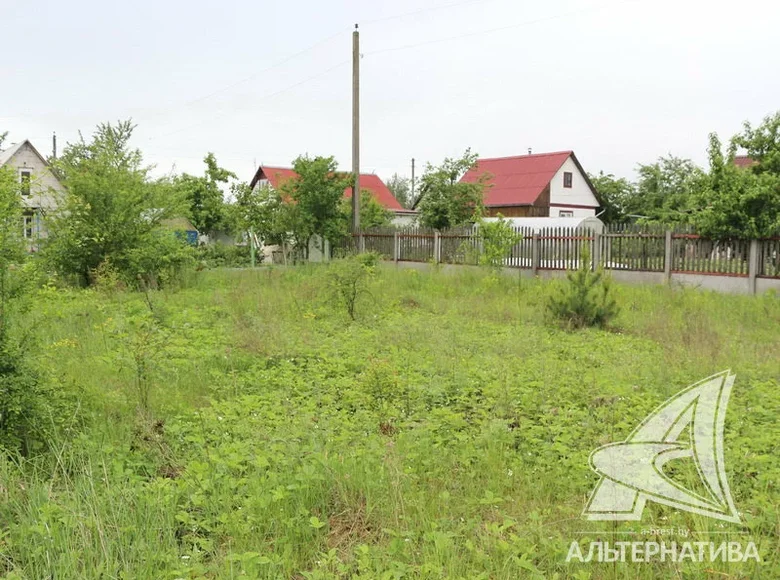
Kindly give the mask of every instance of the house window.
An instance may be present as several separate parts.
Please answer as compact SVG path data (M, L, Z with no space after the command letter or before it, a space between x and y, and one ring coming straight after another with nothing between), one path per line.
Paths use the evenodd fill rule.
M573 210L559 210L559 217L574 217L574 213Z
M30 195L31 177L31 171L27 170L20 170L20 179L21 193L26 196Z
M35 215L32 213L25 213L23 216L23 235L25 239L32 239L34 234L35 226Z
M563 186L566 188L571 188L572 186L572 172L564 172L563 177Z

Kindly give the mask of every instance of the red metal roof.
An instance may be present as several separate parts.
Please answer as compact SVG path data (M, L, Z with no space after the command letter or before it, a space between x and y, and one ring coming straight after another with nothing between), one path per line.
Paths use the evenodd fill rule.
M385 208L391 210L399 210L403 209L401 205L396 199L381 179L376 174L361 174L359 183L361 191L367 190L371 192L376 200ZM267 179L273 188L278 189L283 182L289 179L293 179L297 177L297 173L293 170L289 168L282 168L265 166L261 166L258 170L250 184L253 188L257 181L264 178ZM346 198L352 198L352 187L346 189L344 194Z
M487 207L496 206L529 205L534 203L567 159L574 154L571 150L552 153L534 154L503 158L481 159L462 177L461 182L473 183L486 174L491 176L488 180L484 203Z
M741 156L735 156L733 161L736 166L741 167L750 167L757 164L759 162L746 155Z

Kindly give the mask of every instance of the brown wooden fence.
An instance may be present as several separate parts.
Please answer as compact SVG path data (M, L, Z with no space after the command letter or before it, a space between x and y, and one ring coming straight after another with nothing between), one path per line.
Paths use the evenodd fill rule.
M758 255L759 264L758 265L758 276L768 278L780 278L780 237L775 237L760 241L760 249Z
M780 278L780 237L757 240L713 240L702 237L688 230L669 231L653 226L606 226L603 232L566 228L549 228L535 232L529 228L513 228L522 238L509 252L504 262L507 267L541 270L565 270L577 268L585 257L605 269L646 272L670 272L686 274L749 277L751 270L751 258L754 262L755 277ZM482 246L477 227L438 232L422 228L385 228L368 230L348 237L334 245L334 256L357 251L375 251L386 259L414 262L435 262L455 264L478 264Z

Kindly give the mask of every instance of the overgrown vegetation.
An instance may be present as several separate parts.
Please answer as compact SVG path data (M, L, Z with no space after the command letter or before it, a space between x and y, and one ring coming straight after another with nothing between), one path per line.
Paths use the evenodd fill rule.
M95 270L107 259L128 284L154 286L168 282L183 268L192 265L192 254L185 242L173 232L161 226L163 219L180 216L185 210L184 198L177 197L177 190L166 180L151 181L148 167L144 166L141 151L129 146L134 127L130 121L114 124L100 124L91 140L68 144L56 165L56 170L67 190L67 195L60 200L56 215L50 215L46 223L51 235L44 245L44 253L53 269L65 278L85 284L92 284Z
M743 297L657 287L612 287L621 309L613 321L619 333L590 328L571 334L546 321L544 305L567 285L563 282L522 281L474 270L453 274L375 266L370 299L357 305L355 322L332 300L333 264L317 267L205 272L180 291L126 292L109 280L90 290L42 288L29 296L39 321L29 327L38 345L28 360L57 379L55 392L79 402L63 415L79 419L49 438L51 446L22 458L8 445L0 461L2 539L0 549L2 573L11 578L230 578L543 578L775 577L780 573L777 547L780 405L776 360L780 306L775 296ZM756 541L763 563L566 564L566 554L572 539L596 540L604 529L579 518L585 501L597 478L588 467L588 453L602 444L623 439L655 406L688 384L727 367L738 375L727 416L725 458L732 491L746 525L715 528L706 520L650 502L642 527L695 527L700 541Z
M352 320L357 320L357 306L360 298L369 294L369 283L373 276L380 257L377 253L364 253L356 255L351 255L339 260L333 261L329 266L329 274L334 301L343 307Z

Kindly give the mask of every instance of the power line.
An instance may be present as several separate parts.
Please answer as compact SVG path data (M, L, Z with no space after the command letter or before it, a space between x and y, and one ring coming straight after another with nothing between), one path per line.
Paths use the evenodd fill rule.
M152 115L153 118L171 110L185 108L197 103L204 101L248 82L297 58L334 39L350 29L345 28L323 39L318 41L310 46L271 65L238 81L232 83L209 93L181 104L169 107Z
M404 13L367 20L360 22L361 26L368 24L372 24L417 15L424 13L457 7L470 4L475 4L496 1L494 0L465 0L449 4L420 9Z
M317 74L279 90L269 94L261 96L253 100L256 102L272 98L324 76L352 61L345 60ZM228 111L218 115L212 116L202 121L168 133L154 137L150 137L149 140L157 138L164 138L205 124L212 121L229 115L232 111Z
M522 22L490 29L471 32L445 38L429 40L411 44L375 50L365 53L365 56L398 51L406 50L419 47L471 37L513 29L545 22L564 18L575 15L592 12L610 5L633 3L642 0L619 0L621 1L604 3L597 7L585 8L571 11L537 19Z
M260 76L285 64L305 54L351 30L351 26L341 29L333 34L318 41L308 47L293 54L269 66L240 80L222 87L207 94L174 106L168 107L151 115L146 119L156 117L173 110L189 107L195 104L209 99L255 79ZM491 2L496 0L465 0L441 6L430 7L399 14L367 20L363 24L373 24L420 14L428 12L458 7L464 5Z

